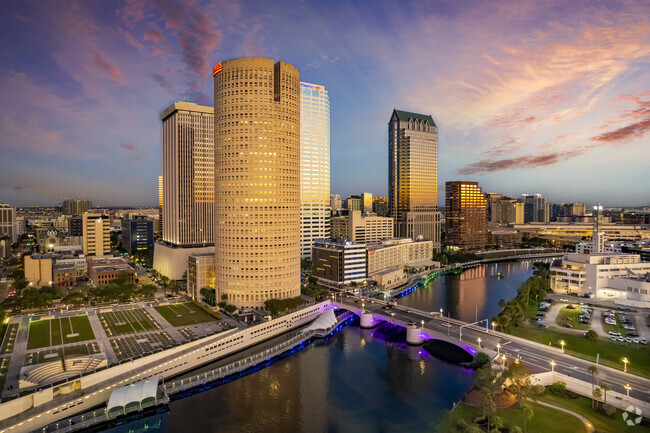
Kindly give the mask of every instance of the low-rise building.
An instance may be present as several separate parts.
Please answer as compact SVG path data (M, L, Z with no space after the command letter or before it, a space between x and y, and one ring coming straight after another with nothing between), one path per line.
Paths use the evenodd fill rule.
M389 268L375 273L372 278L377 284L378 288L384 290L388 290L397 287L406 283L408 278L402 267L396 267L392 268Z
M135 282L136 276L136 272L128 263L124 258L118 257L103 257L99 258L88 258L88 276L95 285L104 285L108 284L113 280L121 276L126 274L131 282Z
M70 287L75 285L77 276L77 271L74 264L66 263L61 263L61 264L57 261L52 267L52 286L57 286Z
M597 297L601 298L618 299L624 299L628 301L632 301L631 304L641 307L650 307L650 272L643 274L629 274L624 276L614 277L607 281L606 286L598 291Z
M187 293L194 299L200 299L200 290L204 288L215 288L215 282L214 253L200 253L198 254L190 254L187 259Z
M396 268L403 269L406 267L435 267L437 262L431 261L432 255L433 241L414 241L408 238L398 238L386 240L376 243L371 243L366 245L367 257L367 273L368 277L372 277L376 273L391 268Z
M31 286L39 288L42 286L52 285L53 279L52 270L53 262L53 258L51 254L32 254L32 255L24 257L24 263L25 279L29 282Z
M314 244L312 251L313 275L318 278L320 283L327 286L336 287L346 284L357 283L363 282L366 278L366 245L362 243L356 243L351 241L341 240L331 240L317 239Z

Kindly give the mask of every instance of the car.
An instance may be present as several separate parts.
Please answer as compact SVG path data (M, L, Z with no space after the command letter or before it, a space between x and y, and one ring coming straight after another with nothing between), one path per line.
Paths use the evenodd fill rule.
M633 338L632 341L634 343L638 343L636 344L640 343L640 342L639 338Z
M611 341L617 341L617 337L616 336L612 336L610 337Z
M645 345L646 343L647 345L647 340L645 338L641 338L643 339L640 339L640 343Z
M631 343L632 341L633 340L629 337L625 338L625 340L627 343Z
M566 323L562 325L565 328L573 328L573 326L571 325L572 324Z
M541 323L539 323L538 326L540 328L548 328L548 326Z
M621 336L618 336L617 339L618 341L623 342L625 341L625 338Z

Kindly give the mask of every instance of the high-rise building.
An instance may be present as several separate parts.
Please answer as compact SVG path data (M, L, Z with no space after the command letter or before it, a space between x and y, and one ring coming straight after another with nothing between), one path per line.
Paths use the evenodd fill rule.
M240 58L221 62L214 67L215 172L215 287L218 300L225 294L229 303L241 308L263 308L266 300L300 296L300 71L291 64L264 58Z
M64 200L61 205L61 213L65 215L80 215L86 212L92 208L92 203L88 200L71 199L69 200Z
M162 238L163 228L163 201L164 203L163 196L163 176L159 174L158 179L158 209L159 213L158 226L158 233Z
M487 217L489 222L496 222L497 220L495 219L497 210L496 207L497 202L505 196L503 194L495 193L484 193L487 201Z
M372 213L373 211L373 197L371 193L363 193L360 195L361 199L361 205L362 209L361 209L363 213Z
M162 158L163 162L162 185L162 197L159 197L159 206L162 198L162 229L161 242L154 244L154 268L171 279L180 280L187 268L187 258L189 254L212 252L214 243L214 112L213 108L186 102L176 102L163 111L160 116L162 123Z
M603 206L599 204L594 206L593 219L592 244L592 253L599 254L604 252L604 248L605 234L602 230L602 226L604 225L603 210Z
M104 256L110 254L110 221L107 215L103 215L99 213L93 213L85 212L82 219L83 228L83 251L86 256Z
M301 258L311 258L312 247L315 239L329 237L330 223L330 109L328 93L324 86L301 82L300 87L300 191L300 216Z
M384 217L388 215L388 197L377 196L373 197L372 210L377 216Z
M0 204L0 235L8 235L11 243L15 243L17 239L16 209L7 204Z
M504 197L492 203L491 210L491 217L488 221L504 224L523 224L524 218L524 204L516 201L516 200L508 197ZM489 205L489 198L488 200L488 207Z
M348 212L359 211L363 210L362 209L361 198L360 196L352 196L347 199L346 200L346 208Z
M79 215L73 215L68 218L68 236L83 236L83 216Z
M446 238L449 245L467 249L477 249L485 247L488 241L487 220L487 200L483 194L477 182L455 181L446 183L445 217L446 225Z
M524 203L524 223L538 222L539 223L549 223L549 205L546 198L545 198L540 194L529 195L523 194L520 202Z
M437 128L432 116L394 110L389 123L389 194L388 198L389 216L394 219L396 227L395 234L400 237L407 237L419 240L432 240L434 251L440 251L441 215L437 210L438 167L437 146Z
M131 254L140 251L145 251L153 247L154 243L153 234L153 221L142 217L138 217L131 219L122 219L122 246Z
M338 215L343 208L343 203L340 194L333 194L331 195L330 196L330 200L331 214L334 215Z

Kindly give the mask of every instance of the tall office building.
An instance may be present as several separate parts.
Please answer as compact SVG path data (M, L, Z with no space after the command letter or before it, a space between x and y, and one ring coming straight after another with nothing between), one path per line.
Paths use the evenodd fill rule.
M218 299L227 294L228 302L240 308L264 308L265 300L300 296L300 72L294 65L263 58L241 58L221 62L214 67L215 173L215 285Z
M361 205L362 209L361 209L363 213L372 213L373 211L373 197L371 193L363 193L360 195L361 199Z
M388 215L388 197L377 196L373 198L372 211L378 215L376 216L384 217Z
M394 110L389 123L389 195L388 199L389 216L394 219L396 227L395 234L399 237L407 237L419 240L432 240L434 251L440 251L441 225L441 214L437 210L438 167L437 148L437 128L431 116Z
M0 236L4 235L8 235L11 243L15 243L17 239L16 209L7 204L0 204Z
M160 236L162 236L163 230L163 201L164 203L163 196L163 176L159 174L158 179L158 202L159 210L158 231L157 231Z
M91 213L87 212L83 214L82 226L83 224L83 251L86 256L104 256L110 254L110 221L107 215L103 215L99 213Z
M334 215L338 215L343 208L343 202L340 194L333 194L331 195L330 196L330 200L331 214Z
M361 211L362 209L361 199L360 196L352 196L347 199L346 200L346 208L348 212L349 213L355 211Z
M524 203L524 223L538 222L539 223L549 223L549 205L546 198L545 198L540 194L529 195L523 194L520 202Z
M301 258L311 258L312 247L315 239L329 237L330 225L330 109L328 93L324 86L301 82L300 87L300 216Z
M153 247L154 243L153 234L153 221L144 217L136 217L131 219L124 219L121 221L122 227L122 246L131 254L140 251L145 251Z
M72 199L70 200L64 200L61 205L61 213L65 215L80 215L86 212L92 208L92 203L88 200L84 200Z
M164 275L175 280L181 279L186 269L188 255L213 251L214 233L214 117L213 108L186 102L176 102L163 111L160 117L162 122L162 158L163 162L162 183L162 240L154 245L154 268Z
M445 217L446 223L446 239L449 244L460 248L477 249L485 247L488 241L487 220L487 200L483 194L477 182L455 181L446 183Z

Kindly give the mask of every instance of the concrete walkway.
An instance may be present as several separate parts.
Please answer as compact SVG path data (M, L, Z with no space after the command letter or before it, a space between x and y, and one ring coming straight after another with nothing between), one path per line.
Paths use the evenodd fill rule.
M593 329L601 336L606 338L610 338L609 334L605 331L603 327L603 323L602 319L603 311L601 308L594 308L590 324Z
M5 384L2 393L2 398L17 394L19 391L19 387L20 371L24 364L26 350L27 350L30 317L24 314L21 318L16 336L16 340L14 346L6 376ZM8 387L12 387L11 391Z
M146 307L145 310L161 325L162 329L157 331L164 331L168 332L171 337L178 342L181 343L187 340L181 333L166 320L164 318L155 308L151 307Z
M119 361L102 326L97 315L96 311L92 311L88 311L88 318L93 332L95 336L95 340L99 346L101 352L105 354L109 365Z
M578 418L582 422L586 429L586 433L593 433L595 429L594 428L592 423L588 419L581 415L577 413L561 407L550 404L545 402L532 400L528 399L537 404L544 406L563 412L567 413Z

